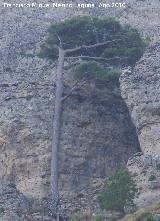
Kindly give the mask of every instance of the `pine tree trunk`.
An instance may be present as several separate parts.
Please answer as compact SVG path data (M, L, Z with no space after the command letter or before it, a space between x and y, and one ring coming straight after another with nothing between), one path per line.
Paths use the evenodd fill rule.
M59 199L58 182L58 150L59 146L60 130L62 106L63 86L63 76L64 56L64 50L61 48L59 48L59 54L57 70L56 77L56 85L55 104L54 118L53 125L53 129L52 144L51 163L51 198L50 205L49 205L52 212L52 213L56 213L57 211L57 207Z

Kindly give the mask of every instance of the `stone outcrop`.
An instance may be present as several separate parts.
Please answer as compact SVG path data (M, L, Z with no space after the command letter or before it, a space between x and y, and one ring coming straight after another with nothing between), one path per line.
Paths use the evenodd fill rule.
M136 174L135 179L137 183L140 188L140 195L136 202L139 207L142 207L154 203L159 203L159 171L154 166L150 164L146 166L143 161L145 159L152 158L151 159L160 154L160 116L159 112L160 108L160 62L159 64L160 56L159 29L157 26L159 18L159 5L158 1L153 1L151 2L145 1L146 3L148 2L148 6L144 4L141 0L139 3L141 6L136 9L134 14L127 14L126 17L131 22L137 21L135 26L146 36L150 36L154 43L151 43L149 48L141 59L137 64L133 72L127 71L121 75L120 81L121 87L121 92L122 96L127 104L133 122L136 128L141 150L144 156L134 156L132 160L128 162L127 166L131 173ZM155 176L157 180L149 181L150 176L154 177ZM141 14L142 10L144 10L143 17ZM153 8L157 5L157 9ZM124 21L124 17L121 19ZM139 15L137 14L139 11Z
M141 149L144 154L160 154L160 99L159 101L160 93L160 67L159 63L160 57L160 43L156 43L151 45L141 60L137 64L135 68L133 73L127 72L121 76L121 85L122 97L124 98L128 105L130 112L133 121L136 126L140 144Z
M160 174L159 170L160 156L160 99L160 62L159 64L160 56L160 43L158 42L151 45L144 55L142 59L138 62L133 72L125 72L121 77L121 92L123 97L127 103L130 111L130 114L136 127L141 149L143 156L138 157L136 156L131 160L129 160L128 165L129 170L133 173L137 173L136 177L136 181L141 189L141 193L137 202L137 206L143 206L158 202L160 201L159 191L160 189L160 182L159 178Z
M142 153L138 153L136 154L130 158L127 164L127 167L132 174L138 186L140 193L139 197L135 200L136 205L141 208L142 207L147 206L158 203L160 202L160 156L158 155L143 155Z

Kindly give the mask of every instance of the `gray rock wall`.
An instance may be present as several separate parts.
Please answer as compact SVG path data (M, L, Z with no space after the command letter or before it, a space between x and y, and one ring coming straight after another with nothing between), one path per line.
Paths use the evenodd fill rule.
M160 81L160 43L158 42L151 45L144 55L142 59L138 62L133 72L134 73L125 72L127 73L121 75L121 92L122 96L125 100L129 108L131 116L136 127L141 149L143 156L139 157L134 157L133 160L129 160L128 164L128 168L132 174L137 174L135 178L136 182L141 189L139 197L136 201L136 204L140 207L147 206L151 204L155 204L160 202L159 194L160 186L160 182L159 177L160 175L159 166L160 144ZM152 182L149 178L154 175L154 179Z
M133 73L126 73L121 76L121 89L123 98L125 99L129 107L132 118L137 129L141 149L144 154L160 154L160 99L159 101L160 93L160 66L159 62L160 58L160 43L158 42L151 45L149 49L148 49L143 57L137 64L135 68Z

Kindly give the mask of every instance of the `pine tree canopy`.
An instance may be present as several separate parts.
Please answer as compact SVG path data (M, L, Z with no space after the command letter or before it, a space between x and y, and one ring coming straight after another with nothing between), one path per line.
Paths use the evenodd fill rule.
M132 28L129 26L122 26L116 19L111 17L103 18L84 16L79 16L64 21L59 23L53 24L49 28L49 32L48 37L45 42L41 47L41 56L54 60L58 59L58 48L61 42L61 46L64 50L76 48L82 46L84 46L74 52L67 53L66 57L69 56L82 56L83 61L88 59L84 56L110 58L118 57L125 59L121 63L125 64L134 65L135 63L142 55L146 46L144 41L141 37L137 30ZM84 47L94 45L100 43L100 45L96 47ZM111 59L110 63L113 64L116 63Z

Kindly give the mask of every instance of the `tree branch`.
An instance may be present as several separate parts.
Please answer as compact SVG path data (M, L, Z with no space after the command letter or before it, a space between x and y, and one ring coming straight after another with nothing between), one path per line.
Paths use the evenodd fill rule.
M116 39L114 40L108 41L100 43L92 44L94 45L85 45L79 46L75 48L71 49L67 49L66 48L65 53L77 52L76 51L83 49L88 49L97 47L105 45L109 43L112 43L116 41L120 41L122 39Z
M57 37L60 43L60 48L62 48L62 43L61 39L57 33Z
M106 62L111 61L118 61L125 60L128 58L126 57L121 57L123 58L116 56L112 58L108 58L98 57L84 56L77 56L75 57L67 57L65 58L72 59L77 59L81 58L82 59L91 59L101 61L99 60L104 61L108 61Z
M77 89L80 89L86 82L86 80L82 80L84 81L77 81L73 86L67 95L62 98L62 102L68 98L73 92L74 91Z

